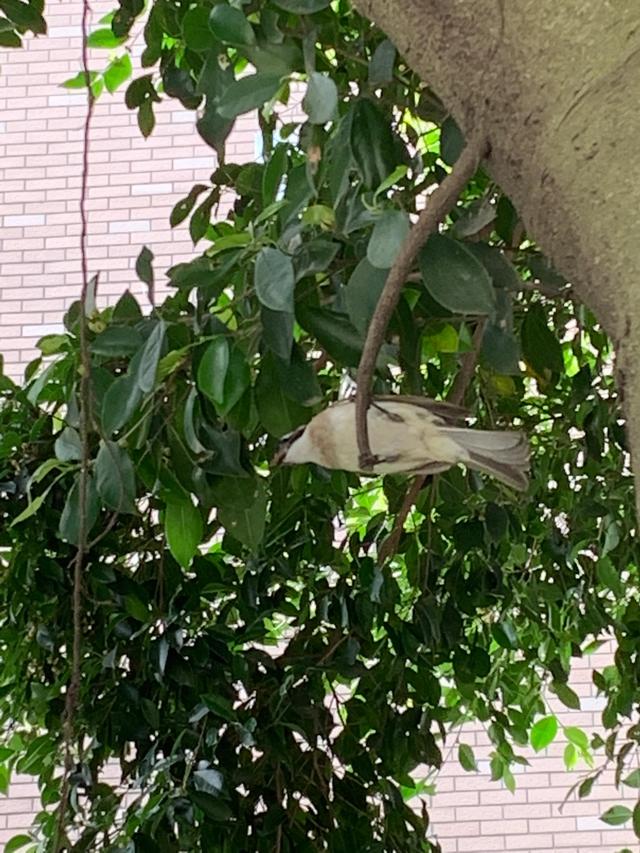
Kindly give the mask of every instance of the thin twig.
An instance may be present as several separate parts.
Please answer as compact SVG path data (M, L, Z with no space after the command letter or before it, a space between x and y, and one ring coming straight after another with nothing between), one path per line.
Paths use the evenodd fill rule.
M401 508L396 516L392 530L381 546L378 557L378 564L383 565L387 559L396 553L406 520L429 476L420 475L414 478L407 490ZM468 389L473 377L483 337L486 320L480 320L477 325L472 340L472 348L462 356L460 369L447 397L450 402L456 405L462 405Z
M482 137L469 142L456 162L452 170L429 198L425 207L400 248L388 276L369 327L357 374L356 423L360 468L364 471L371 469L375 463L369 441L367 415L371 399L371 385L377 359L393 312L396 306L402 289L420 250L454 206L458 197L477 169L480 162L488 152L488 142Z
M75 724L79 700L82 656L82 588L84 564L88 538L87 505L90 456L89 441L91 392L90 385L90 372L91 368L87 329L86 307L89 290L87 247L88 221L86 205L89 170L89 141L94 102L88 56L88 30L91 11L88 0L83 0L82 29L82 63L87 90L87 110L84 125L82 167L80 197L80 218L81 222L80 245L82 281L80 297L79 338L80 364L79 431L82 450L79 477L78 543L74 561L72 602L73 628L71 675L67 690L63 722L64 752L64 772L61 790L55 848L56 852L63 849L63 838L70 791L70 775L73 769L73 748Z

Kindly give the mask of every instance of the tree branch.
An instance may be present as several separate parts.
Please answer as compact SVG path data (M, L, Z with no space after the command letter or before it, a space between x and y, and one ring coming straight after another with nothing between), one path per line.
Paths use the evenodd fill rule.
M396 553L406 520L429 476L420 475L414 478L407 490L401 507L395 519L392 531L382 544L378 556L378 564L382 565ZM456 405L462 405L468 389L473 377L483 337L486 321L481 319L476 327L472 341L472 348L464 354L461 360L461 366L447 397L450 402Z
M488 152L488 141L483 137L478 137L468 143L451 171L429 198L425 207L400 248L388 276L369 327L357 374L356 410L355 414L360 468L364 471L371 469L375 461L369 442L367 415L371 400L371 385L377 359L392 314L396 306L402 289L420 250L454 206L459 195L476 171L480 162Z
M73 566L73 587L72 598L73 632L71 675L67 690L63 723L64 751L64 772L61 790L55 846L56 851L63 849L64 828L70 790L70 775L73 769L73 745L81 679L82 645L82 592L83 572L88 539L87 506L90 458L89 439L91 394L90 383L91 364L87 331L87 305L89 293L89 281L87 251L88 220L86 205L89 170L89 141L94 102L88 58L88 39L89 19L91 10L88 0L83 0L82 29L82 64L87 90L87 110L84 123L81 183L79 204L81 225L80 244L82 283L80 295L79 342L80 363L79 404L79 431L82 450L78 486L79 493L78 544Z

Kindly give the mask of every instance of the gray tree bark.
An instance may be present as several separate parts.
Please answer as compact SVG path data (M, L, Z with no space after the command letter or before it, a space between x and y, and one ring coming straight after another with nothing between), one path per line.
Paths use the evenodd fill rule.
M466 135L481 128L492 146L487 170L513 201L527 229L557 269L571 281L577 294L592 310L615 343L619 386L624 406L636 485L636 506L640 517L640 292L637 282L640 271L640 4L635 0L355 0L358 9L386 32L414 70L438 93Z

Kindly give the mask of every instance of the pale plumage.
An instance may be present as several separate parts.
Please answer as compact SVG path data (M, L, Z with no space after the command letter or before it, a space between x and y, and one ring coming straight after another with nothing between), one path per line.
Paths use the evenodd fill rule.
M438 473L460 463L488 474L516 489L526 489L528 482L529 453L526 438L522 432L479 430L458 425L466 415L463 409L448 404L419 397L388 396L375 398L368 412L369 439L372 452L378 460L372 471L377 474L397 473L418 474ZM360 470L355 421L355 403L351 399L341 401L320 412L306 425L283 439L274 461L289 464L313 462L324 467L356 472Z

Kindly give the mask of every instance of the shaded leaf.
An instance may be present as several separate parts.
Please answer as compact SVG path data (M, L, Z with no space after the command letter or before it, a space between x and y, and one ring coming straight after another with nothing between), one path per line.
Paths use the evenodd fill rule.
M199 363L197 375L197 384L199 389L215 403L222 403L224 399L225 380L229 366L230 354L228 340L223 336L218 336L208 345Z
M79 435L77 431L70 427L66 427L60 434L56 440L54 447L57 459L64 462L78 460L82 459L82 443Z
M76 546L79 544L80 506L80 474L75 477L74 483L69 493L60 518L58 533L61 538ZM86 531L88 535L97 521L99 510L99 503L95 485L94 478L89 475L87 479L86 524Z
M461 743L458 748L458 761L466 772L478 772L478 767L472 747L466 744Z
M392 209L386 209L376 221L367 248L367 259L372 266L378 269L389 269L393 264L398 252L409 232L410 224L408 216L404 211Z
M110 508L119 512L135 512L134 500L136 491L135 486L135 474L131 458L124 448L111 441L103 441L96 458L95 468L96 486L98 494L104 503Z
M204 528L201 514L188 497L175 495L167 501L164 523L168 546L171 553L178 563L185 567L189 566L198 549L202 539Z
M261 250L256 259L254 277L254 283L257 297L263 305L274 311L293 313L294 268L291 257L278 249L266 247Z
M329 77L318 72L312 72L309 76L307 88L302 104L303 108L312 124L322 125L331 120L336 114L338 102L338 92L335 82Z
M459 242L440 234L434 234L429 239L420 254L420 267L425 285L430 294L439 304L455 313L477 315L491 314L495 305L495 297L491 281L483 265Z
M209 16L209 28L220 41L234 46L252 45L256 43L256 38L252 27L240 9L231 6L223 2L213 7Z
M281 79L279 75L259 72L239 79L231 83L219 100L218 107L218 112L221 117L228 119L232 119L242 114L261 107L275 96L281 86Z

